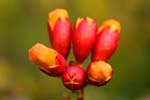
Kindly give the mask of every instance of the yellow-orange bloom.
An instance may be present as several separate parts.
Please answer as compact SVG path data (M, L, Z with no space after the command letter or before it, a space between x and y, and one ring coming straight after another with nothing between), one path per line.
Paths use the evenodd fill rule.
M63 56L53 49L47 47L42 44L38 43L36 43L33 47L29 49L29 59L36 64L39 65L40 70L41 70L47 74L51 76L58 76L62 74L66 67L66 62Z
M103 61L99 61L95 62L92 62L87 68L87 76L90 84L97 85L95 86L100 86L106 84L112 77L113 70L112 69L111 65L110 65L107 63Z

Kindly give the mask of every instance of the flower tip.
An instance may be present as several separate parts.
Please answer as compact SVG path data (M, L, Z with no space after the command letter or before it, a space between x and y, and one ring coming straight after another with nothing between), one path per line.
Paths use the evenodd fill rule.
M54 10L48 14L48 21L52 29L53 29L56 23L59 18L63 21L67 20L65 19L69 17L68 14L68 12L64 9L58 8Z
M75 28L76 27L77 28L82 21L85 20L86 20L88 25L91 25L93 21L93 19L89 17L85 17L81 18L79 17L76 22Z
M86 18L88 25L91 25L93 21L93 19L89 17L86 17Z
M79 18L81 17L77 18L76 24L75 27L77 28L81 22L82 22L83 18Z
M33 47L29 49L29 60L30 60L35 63L41 66L43 66L47 65L48 66L57 65L57 61L56 63L55 59L57 55L57 52L52 49L47 47L42 44L38 43L36 43Z
M111 33L115 31L119 31L117 32L120 33L121 27L120 22L114 19L110 19L105 21L104 22L100 28L98 29L98 33L102 31L104 28L109 27L110 27L110 29L109 33Z
M36 61L38 55L41 55L41 50L42 52L44 47L45 48L42 44L38 43L36 43L33 47L29 49L29 60L34 61Z

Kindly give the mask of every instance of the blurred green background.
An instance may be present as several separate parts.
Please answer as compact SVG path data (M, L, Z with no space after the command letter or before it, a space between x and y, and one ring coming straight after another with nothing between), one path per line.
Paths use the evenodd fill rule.
M150 68L149 64L150 54L150 0L0 0L0 100L63 100L63 94L68 90L63 87L61 80L57 78L50 77L46 75L39 71L38 67L32 63L28 59L28 49L33 46L37 42L43 43L48 46L50 46L47 29L47 21L49 12L56 8L64 8L68 10L71 20L73 24L78 17L88 16L96 19L100 26L105 19L114 18L120 21L122 28L120 36L120 43L118 48L116 52L109 62L113 67L114 71L114 75L112 80L107 85L103 87L99 87L89 86L85 88L85 100L150 100ZM85 64L86 66L89 62L89 58ZM76 95L70 94L74 97ZM75 98L71 99L75 100Z

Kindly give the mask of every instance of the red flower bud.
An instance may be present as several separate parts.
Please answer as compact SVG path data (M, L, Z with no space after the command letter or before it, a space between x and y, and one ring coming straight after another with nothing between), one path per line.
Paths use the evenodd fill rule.
M67 11L63 9L57 9L49 13L48 25L49 37L53 48L61 54L62 54L66 59L69 53L70 48L71 34L71 23L69 19Z
M96 20L91 19L91 18L86 17L84 18L79 19L81 18L79 18L76 22L74 28L73 36L72 36L73 52L76 59L78 63L83 63L83 62L87 57L94 45L96 40L96 33L98 28L97 25Z
M71 90L77 90L83 88L85 84L85 73L83 69L81 67L77 66L70 66L72 67L68 67L65 71L62 76L62 80L65 87Z
M94 48L92 56L92 61L97 61L101 60L106 61L110 58L116 49L118 45L119 38L120 28L120 23L118 21L111 19L106 21L105 21L101 27L99 28L98 33L98 34L95 47Z
M87 71L85 72L87 72L87 76L90 84L97 86L101 86L106 84L110 79L111 81L113 71L111 65L109 65L109 64L102 61L97 61L99 62L93 62L87 67Z
M66 62L63 56L54 50L43 45L39 43L35 44L32 48L29 49L29 59L36 64L39 65L40 70L47 74L51 76L57 76L61 75L66 68L67 64L66 66Z

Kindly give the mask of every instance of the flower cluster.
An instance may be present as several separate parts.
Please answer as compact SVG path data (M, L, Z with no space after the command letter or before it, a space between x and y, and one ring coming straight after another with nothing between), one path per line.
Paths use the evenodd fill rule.
M40 70L50 76L61 76L62 81L65 87L71 90L75 90L82 89L88 84L99 86L105 85L107 82L111 80L113 72L111 65L107 63L110 58L115 51L118 45L120 29L120 23L117 21L113 19L106 20L98 29L98 26L96 20L88 17L78 18L74 25L73 30L67 11L64 9L56 9L48 14L48 27L49 37L52 47L52 48L42 45L44 44L37 43L32 47L29 50L29 57L30 61L31 61L38 65ZM68 63L67 65L67 57L68 57L71 46L72 44L73 52L76 61L70 61L69 65ZM85 71L81 66L84 62L87 57L88 57L89 53L92 53L91 60Z

